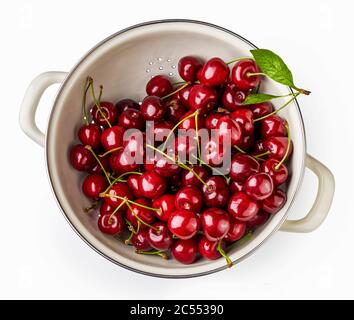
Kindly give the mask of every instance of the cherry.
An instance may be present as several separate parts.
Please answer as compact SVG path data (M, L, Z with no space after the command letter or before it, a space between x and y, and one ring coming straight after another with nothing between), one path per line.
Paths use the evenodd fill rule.
M288 170L286 166L282 164L281 164L279 168L275 168L279 163L280 162L275 159L270 158L262 163L262 172L268 173L271 177L273 181L274 187L278 186L282 184L287 180L288 176Z
M106 129L102 132L101 139L101 143L104 148L106 151L110 150L115 149L122 146L123 142L124 128L117 126L113 126L111 127Z
M152 224L155 220L155 216L154 211L151 210L143 207L139 206L139 204L144 206L151 207L151 202L148 200L144 198L139 198L133 201L137 204L130 204L126 212L126 216L127 220L131 223L134 228L137 228L138 224L138 220L143 221L139 227L144 229L147 227L144 223L148 224Z
M107 186L107 182L104 176L97 174L93 174L86 176L83 182L82 186L82 190L84 194L88 197L93 199L97 199L99 198L99 194L105 190Z
M228 116L222 116L217 123L216 127L218 138L218 140L219 144L223 144L224 139L230 137L231 141L231 145L236 145L240 143L242 139L242 131L240 126L236 121L232 119Z
M81 127L80 128L78 132L78 137L82 144L85 145L89 145L94 149L98 148L100 145L101 129L98 125L94 124L89 124Z
M284 205L286 202L286 194L280 189L276 189L271 196L262 201L261 206L263 210L269 213L274 214L278 212Z
M106 197L104 198L106 203L109 205L113 206L115 208L122 204L123 200L117 197L125 198L129 200L133 200L133 195L131 190L130 189L125 183L121 182L118 182L113 185L109 188L111 189L105 193L113 196ZM121 206L121 211L124 211L126 208L126 204L125 204Z
M143 197L149 198L152 199L156 198L160 196L165 193L166 187L167 187L165 178L162 177L157 173L153 171L147 171L149 172L145 172L140 176L138 186L139 184L139 190Z
M237 154L233 156L231 160L230 177L233 181L241 182L245 182L249 176L260 171L260 165L258 161L253 157L249 155L245 154Z
M209 174L208 170L204 167L196 165L193 166L193 171L191 170L183 170L181 175L182 179L182 185L185 186L193 186L198 187L198 188L202 186L202 182L195 176L197 175L204 181L208 179L209 178Z
M124 228L124 221L121 215L118 214L114 215L108 213L106 214L101 215L98 219L98 228L99 228L101 232L112 235L115 235L122 232Z
M266 173L260 172L262 173L256 173L252 175L246 180L245 185L245 189L246 193L254 199L257 200L263 200L270 196L274 190L273 181L270 175Z
M158 222L154 224L153 223L152 228L151 227L148 231L148 240L151 246L152 247L158 250L166 250L171 246L173 241L172 236L166 224L161 222Z
M131 108L139 110L140 108L139 104L135 101L131 99L122 99L117 102L115 106L118 111L119 115L120 114L126 110L126 109Z
M125 138L123 142L123 148L124 152L131 156L133 158L137 158L137 160L141 159L142 161L144 154L144 146L146 141L145 134L146 133L143 133L143 137L141 139L140 134L141 133L137 128L136 131L132 129L131 129L129 130L133 130L132 134L127 137L123 137ZM139 135L138 136L134 133L139 133Z
M250 109L253 113L254 118L259 118L271 113L272 112L274 111L274 108L272 103L270 102L264 102L262 103L261 103L249 106Z
M235 120L240 126L242 130L243 135L253 135L254 131L254 129L253 114L251 110L242 108L244 109L239 109L231 113L231 119Z
M154 171L163 177L169 177L177 175L180 171L181 169L178 164L175 163L168 159L162 155L157 153L156 155L155 153L154 164Z
M224 150L223 146L219 144L218 139L217 140L212 138L211 137L203 147L202 145L203 151L203 160L208 164L212 166L218 166L223 163L224 153L223 149Z
M210 113L205 119L205 128L210 129L216 129L217 124L219 120L219 119L223 117L223 114L221 113Z
M245 193L243 192L237 192L231 196L228 205L228 211L233 217L239 221L247 221L251 219L258 213L259 209L259 204Z
M71 149L70 154L70 161L72 165L76 170L81 171L85 171L89 170L95 165L96 161L94 157L89 150L84 147L83 145L79 144L77 144Z
M228 232L224 238L226 242L233 242L238 240L242 238L244 235L246 231L246 228L247 226L245 222L241 222L234 219L233 218L230 222L230 228Z
M175 206L177 210L190 210L195 212L199 212L201 209L203 201L203 197L202 193L197 187L193 186L183 186L177 193L175 199Z
M156 96L148 96L146 97L145 97L140 108L141 113L144 119L146 120L161 121L166 111L166 109L162 102L160 98Z
M134 128L138 129L142 129L144 125L144 119L140 111L132 108L127 108L119 117L118 122L119 126L128 129Z
M223 85L226 81L229 75L230 71L228 65L222 60L220 58L214 57L207 61L203 66L200 72L199 77L200 82L205 85L209 87L213 87Z
M269 216L269 215L267 212L263 211L259 211L254 217L247 221L247 227L251 228L255 228L260 226L264 224L268 220Z
M194 111L187 111L181 118L181 120L185 119L184 121L179 124L178 129L183 129L189 131L187 130L192 129L196 130L195 116L194 118L194 116L187 119L184 118L186 118L194 113ZM198 131L201 127L202 128L205 126L204 117L200 114L199 113L197 117L198 125Z
M224 107L232 111L234 111L238 109L243 107L243 103L247 97L247 93L239 89L236 85L232 83L228 83L226 86L222 96L222 103Z
M222 207L226 206L229 198L229 195L228 186L224 178L220 176L213 176L206 180L202 190L203 192L204 202L206 206L211 207L218 207L222 208Z
M100 108L103 114L105 115L106 119L103 117L99 109L98 109L96 105L91 108L91 115L94 122L99 126L107 127L108 126L107 119L111 126L115 124L117 120L118 112L116 108L113 103L104 101L100 101Z
M124 150L120 150L111 154L109 158L109 163L112 171L119 174L132 171L136 171L139 169L140 165L136 163L130 154Z
M154 125L151 127L147 127L147 130L150 134L150 136L153 136L155 142L158 142L165 141L167 136L174 126L172 122L168 121L162 121L158 122L154 122Z
M204 114L212 110L215 106L218 100L218 96L216 90L210 87L208 87L202 84L195 84L191 89L189 93L188 102L189 106L192 111L200 110L200 112Z
M142 196L139 190L139 186L138 182L140 177L140 175L136 174L132 174L128 176L127 180L127 184L133 193L136 198L138 198Z
M202 237L199 242L198 245L198 249L200 254L205 258L209 260L215 260L221 257L221 255L218 250L218 242L209 240L205 237ZM225 250L226 246L224 241L222 241L221 244L222 249Z
M184 113L185 115L186 110L185 106L182 103L178 98L173 98L168 101L167 101L165 105L166 107L166 112L165 117L174 123L177 123L182 117Z
M250 73L259 73L260 71L258 67L254 61L250 59L245 59L236 63L232 69L231 76L232 81L239 89L244 90L250 90L255 89L259 84L262 78L258 75L252 76L247 75Z
M265 141L264 139L260 139L256 141L254 147L254 153L257 154L261 154L266 152L267 151L265 145Z
M260 121L260 132L263 138L266 138L274 136L287 136L287 131L286 127L287 123L284 119L276 115L272 115Z
M193 160L192 155L196 156L197 152L196 147L197 149L197 142L194 137L180 135L175 138L174 143L174 151L176 156L182 161L189 158L191 160L192 158ZM172 146L168 146L168 154L173 154Z
M107 203L108 202L102 202L102 203L100 207L100 215L108 214L112 214L115 208Z
M189 239L195 236L198 231L200 226L200 222L198 216L193 212L189 210L177 210L170 215L168 221L168 227L171 232L176 236L181 239Z
M188 101L190 92L193 86L194 85L190 85L188 86L187 86L182 89L177 93L178 97L181 102L186 108L190 108L189 103Z
M156 96L161 98L173 91L173 88L171 82L165 76L161 75L156 75L158 76L155 76L149 80L146 86L146 91L149 96Z
M217 241L223 239L229 231L230 227L230 220L229 216L227 212L221 209L217 208L209 208L202 213L201 218L201 222L203 231L206 238L211 241Z
M271 137L267 139L266 139L264 143L265 148L270 152L270 156L278 160L282 160L285 156L288 143L288 138L286 137ZM288 159L292 151L292 142L287 157Z
M230 189L231 193L235 193L237 192L244 191L244 184L240 182L235 181L231 181L230 184Z
M196 260L198 251L198 246L196 240L192 239L183 240L179 239L173 243L173 244L171 248L171 252L174 258L178 261L184 264L190 264L194 262Z
M101 167L97 161L95 159L95 165L88 170L89 173L92 174L102 174L103 172L102 168ZM109 160L107 156L103 156L105 157L100 157L99 159L102 165L108 173L109 170L110 172Z
M155 216L156 214L157 218L163 221L168 221L169 216L176 210L175 205L175 196L171 194L164 194L158 198L154 199L152 203L152 207L154 208L158 208L161 210L159 211L155 211Z
M137 232L138 233L133 234L133 235L130 240L134 247L139 250L143 250L146 251L151 250L151 247L148 238L148 230L146 229L142 229Z
M194 82L197 78L197 73L202 67L202 62L199 58L191 56L185 56L180 59L178 65L178 71L181 78L187 82Z

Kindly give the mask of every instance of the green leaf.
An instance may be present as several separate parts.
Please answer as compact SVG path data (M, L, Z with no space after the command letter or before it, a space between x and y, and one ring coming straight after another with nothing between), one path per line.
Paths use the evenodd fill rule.
M287 66L284 62L278 55L271 51L266 49L256 49L254 50L250 50L257 64L263 73L267 75L270 78L277 82L291 87L296 88L293 81L293 77L291 72Z
M248 95L243 103L245 105L255 104L269 101L273 99L281 97L281 96L272 95L270 94L257 93L255 94L250 94Z

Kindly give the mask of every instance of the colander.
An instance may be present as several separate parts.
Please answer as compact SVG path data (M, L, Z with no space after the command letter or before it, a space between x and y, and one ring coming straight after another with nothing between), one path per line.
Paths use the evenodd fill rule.
M82 84L88 75L92 76L96 83L104 86L104 99L114 101L127 97L140 101L145 95L145 83L155 74L165 74L173 81L180 81L177 70L178 59L186 55L195 55L206 59L217 56L227 61L239 56L249 55L249 50L256 48L252 43L235 33L218 26L203 22L187 20L163 20L139 24L120 31L104 40L88 52L69 73L63 72L46 72L36 77L27 90L21 107L20 122L23 131L33 140L45 148L48 176L56 199L66 219L78 235L97 252L111 261L128 269L148 275L173 278L191 277L204 275L225 269L225 261L221 259L210 261L202 259L191 265L183 265L172 259L164 260L155 256L137 255L131 247L123 244L113 237L102 234L97 227L97 217L83 213L82 208L90 205L89 200L84 197L81 191L81 184L83 176L73 169L69 163L68 150L73 145L82 117L81 112ZM289 107L281 111L281 116L287 119L291 130L294 149L290 166L291 178L287 187L287 201L283 208L263 226L257 230L249 240L233 248L229 253L231 260L237 263L243 260L258 248L273 234L278 230L293 232L309 232L317 228L324 220L328 213L334 193L334 178L330 171L321 163L306 153L306 146L304 126L298 104L295 100ZM314 205L304 218L294 221L286 220L290 208L301 185L305 167L313 171L319 179L317 196ZM35 113L40 99L45 90L54 83L61 83L50 114L46 135L39 130L35 122ZM289 94L289 89L270 81L265 81L262 90L280 95Z

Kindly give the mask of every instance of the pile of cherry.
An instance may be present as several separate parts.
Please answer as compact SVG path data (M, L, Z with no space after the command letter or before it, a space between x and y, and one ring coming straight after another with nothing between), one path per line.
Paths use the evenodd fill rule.
M82 192L94 202L86 212L99 206L98 227L101 232L112 235L135 247L136 253L168 257L170 252L175 259L186 264L193 263L200 256L213 260L223 256L229 265L233 264L226 254L230 246L251 233L256 228L264 224L270 216L277 213L286 202L286 194L282 189L289 175L286 165L292 149L287 122L276 114L272 104L268 102L247 106L242 104L248 94L258 90L262 77L253 59L240 59L231 67L219 58L213 58L203 63L199 58L188 56L180 59L178 67L179 74L185 82L173 85L168 78L162 75L154 76L146 85L147 96L140 104L130 99L124 99L115 104L101 100L102 88L99 97L96 97L92 78L88 78L85 84L83 101L84 125L78 130L78 137L81 142L70 149L70 160L73 168L87 173L82 184ZM163 129L217 129L220 140L225 135L230 135L232 147L231 163L228 175L212 175L212 168L223 155L222 147L215 152L219 139L212 139L202 147L209 151L206 160L193 165L179 163L177 155L174 163L167 160L161 150L159 159L151 164L138 164L127 161L127 153L143 153L147 145L140 145L134 138L123 141L123 134L128 129L134 128L145 132L147 120L154 121L154 134ZM176 150L189 150L188 141L177 138L175 142ZM90 110L90 118L86 113L86 95L90 90L94 103Z

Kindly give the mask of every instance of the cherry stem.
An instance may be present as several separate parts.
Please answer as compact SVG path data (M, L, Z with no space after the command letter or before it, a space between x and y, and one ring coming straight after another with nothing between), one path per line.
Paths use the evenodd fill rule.
M83 209L84 212L87 213L91 211L91 210L96 208L99 202L97 201L96 201L92 203L91 206L84 208Z
M172 96L176 93L180 91L186 87L191 84L191 82L187 82L184 84L183 85L172 92L168 94L161 98L161 100L164 100Z
M221 245L222 241L221 239L218 243L217 247L217 251L224 257L227 263L228 268L229 267L232 267L233 263L229 257L228 256L223 249Z
M243 60L253 60L253 58L251 57L241 57L237 58L228 62L226 62L227 65L231 64L235 62L237 62Z
M86 80L83 87L82 107L82 110L83 120L87 126L88 124L89 126L89 122L86 110L86 101L87 93L90 87L89 78L86 78Z
M138 233L141 225L140 221L138 219L138 223L137 230L134 230L134 228L130 222L128 221L130 220L125 219L126 223L130 226L128 228L131 232L128 238L124 241L127 246L130 243L131 239L133 236L133 235Z
M266 76L266 74L261 72L259 72L253 73L249 72L245 75L248 77L259 76Z
M168 256L165 252L160 250L158 251L148 251L138 250L138 248L135 252L139 254L150 255L157 255L163 258L164 259L168 260Z
M117 151L123 148L124 147L117 147L112 149L111 149L102 154L98 155L100 157L104 157L109 154L113 152Z
M105 169L103 165L98 157L90 145L86 145L85 147L88 151L89 150L96 160L104 173L109 184L111 184L110 178L109 175Z
M100 90L98 98L98 101L101 102L102 95L103 91L103 87L104 86L100 85Z
M89 81L91 89L91 93L95 104L101 115L107 123L109 127L113 127L112 126L108 119L104 113L101 107L100 102L96 97L95 95L93 83L93 79L91 78L89 78ZM103 88L101 85L100 88Z
M111 219L118 211L127 201L127 198L125 198L125 200L120 203L114 210L110 216L108 221L111 221Z
M246 154L246 152L236 145L234 145L234 149L235 148L241 153Z
M195 113L195 123L196 135L197 145L197 149L199 160L200 161L201 156L201 152L200 143L198 135L199 132L198 127L198 114L199 116L198 109Z
M270 151L266 151L266 152L256 155L252 156L255 158L260 160L264 160L262 159L261 158L261 157L266 155L270 154Z
M293 97L282 106L278 109L266 115L259 118L254 119L254 122L256 122L267 118L277 113L286 107L302 93L298 92L295 94L291 94Z
M142 173L141 172L137 172L131 171L133 172L127 172L122 174L113 180L103 193L107 193L113 185L117 182L122 182L121 179L123 177L126 175L135 174L142 175Z
M225 175L219 170L218 169L211 166L205 162L201 159L196 157L197 156L192 155L195 159L199 160L200 163L206 166L210 169L216 171L220 175L224 177L228 185L230 183L230 179L232 178L225 176L227 175Z
M275 166L275 170L277 171L285 161L287 159L290 149L291 143L290 130L288 125L285 125L285 127L287 131L287 146L285 154L281 161Z
M138 221L139 222L150 228L154 230L155 230L159 235L160 231L158 228L154 227L141 219L137 214L135 214L134 210L128 202L127 205L130 210L134 216ZM141 206L148 209L151 207L143 206ZM140 205L137 203L135 203L135 205Z

